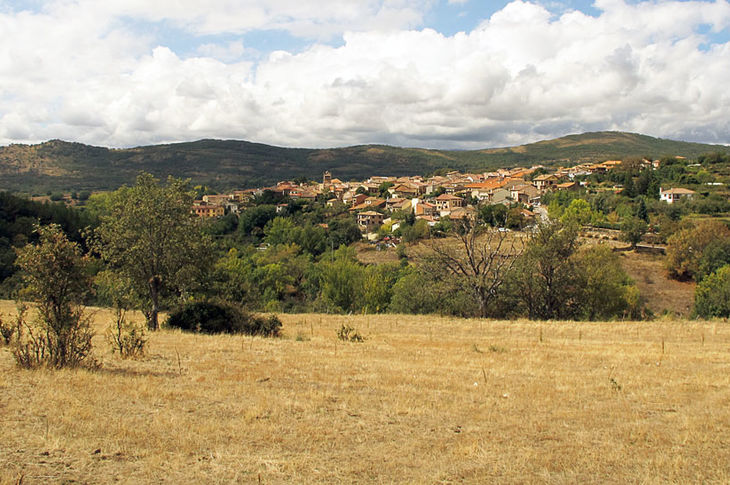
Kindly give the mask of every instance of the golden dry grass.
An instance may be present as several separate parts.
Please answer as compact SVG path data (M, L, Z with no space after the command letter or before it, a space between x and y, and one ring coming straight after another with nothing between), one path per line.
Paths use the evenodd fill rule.
M113 358L101 337L95 341L102 370L30 371L16 369L9 351L0 348L0 483L84 482L89 483L217 483L221 482L302 483L364 482L435 483L730 482L730 328L726 322L659 321L650 323L549 323L458 320L435 317L283 315L285 337L275 340L237 336L198 336L165 330L152 335L147 357L133 362ZM338 343L334 332L344 323L354 326L368 338L364 343ZM101 332L108 314L100 309L95 318ZM6 318L13 305L3 302L0 310Z

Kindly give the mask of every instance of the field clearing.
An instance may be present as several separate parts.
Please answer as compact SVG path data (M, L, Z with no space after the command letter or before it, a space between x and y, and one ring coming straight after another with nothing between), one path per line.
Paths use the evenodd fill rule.
M234 336L200 336L165 330L152 335L145 359L124 361L112 356L101 335L95 341L102 370L28 371L17 370L9 350L0 347L0 483L80 482L85 483L189 483L212 482L271 483L394 482L403 483L730 482L730 326L725 322L667 321L614 323L512 322L395 315L373 316L283 315L284 338L268 339ZM356 327L367 339L362 343L338 342L335 332L344 323ZM110 313L97 309L94 320L101 334ZM13 308L11 302L1 302L0 312L5 319Z

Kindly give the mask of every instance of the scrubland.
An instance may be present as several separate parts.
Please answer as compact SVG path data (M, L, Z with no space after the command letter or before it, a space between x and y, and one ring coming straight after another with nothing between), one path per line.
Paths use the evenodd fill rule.
M424 316L366 316L282 315L284 337L277 339L237 336L203 336L163 330L151 335L147 356L137 360L122 360L111 354L102 334L111 313L95 309L95 355L102 365L98 370L29 371L16 368L9 349L0 347L0 483L80 482L85 483L236 483L339 483L343 482L450 483L730 482L730 326L724 321L701 322L677 321L587 323L469 320ZM353 326L367 339L361 343L338 342L335 331L343 324ZM6 320L14 305L4 301L0 311Z

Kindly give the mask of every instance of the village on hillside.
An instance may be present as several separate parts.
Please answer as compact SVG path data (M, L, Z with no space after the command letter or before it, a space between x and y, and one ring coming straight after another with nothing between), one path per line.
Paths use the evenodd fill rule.
M371 240L378 238L378 230L384 227L389 231L396 231L400 223L389 216L398 211L413 214L416 220L423 220L431 227L443 219L458 220L474 216L478 206L499 204L511 207L520 227L534 222L538 216L542 196L547 192L577 190L585 187L590 183L582 179L592 174L609 172L622 164L619 160L610 160L602 163L582 164L567 168L549 169L542 165L536 165L529 168L522 167L479 173L463 173L452 171L430 177L414 176L397 177L373 176L366 180L345 182L336 178L328 171L324 172L321 183L309 182L282 181L273 186L233 191L229 193L204 195L193 203L193 213L202 218L218 218L230 213L236 214L266 192L293 200L322 200L329 206L340 204L347 206L365 237ZM660 200L672 203L682 198L690 198L696 193L688 188L660 189ZM655 170L660 166L660 160L645 160L641 162L641 169ZM285 212L288 204L282 203L277 207L277 211ZM622 191L621 186L612 186L609 190Z

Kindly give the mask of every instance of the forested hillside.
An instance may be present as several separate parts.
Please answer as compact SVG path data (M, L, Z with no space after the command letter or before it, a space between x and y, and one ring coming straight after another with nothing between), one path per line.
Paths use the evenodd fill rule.
M461 151L432 150L373 145L326 149L307 149L285 148L234 140L209 140L123 149L111 149L55 140L37 145L13 145L0 148L0 189L17 192L42 193L52 190L96 190L115 189L123 184L132 184L137 173L144 171L163 178L169 175L192 179L193 184L203 184L220 189L254 187L303 176L318 179L324 170L331 170L336 177L344 180L365 178L374 175L408 175L428 173L440 168L466 170L484 170L542 163L552 165L625 158L632 156L661 157L667 155L678 155L693 158L707 152L730 151L729 147L665 140L637 134L613 132L601 132L569 136L516 147L483 150Z

